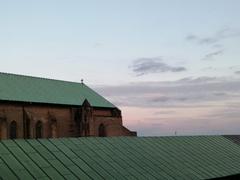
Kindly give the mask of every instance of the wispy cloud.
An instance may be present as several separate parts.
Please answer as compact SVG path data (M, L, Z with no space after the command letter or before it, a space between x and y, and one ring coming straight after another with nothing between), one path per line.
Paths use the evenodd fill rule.
M185 39L189 41L197 40L198 38L198 36L191 34L192 35L187 35Z
M195 134L218 134L239 133L240 99L240 79L234 79L230 77L209 77L204 77L195 78L189 77L175 81L155 82L143 82L114 86L103 86L95 88L97 91L113 102L123 110L125 121L130 128L137 130L139 135L173 135L176 130L178 135Z
M240 75L240 71L235 71L235 75L236 74Z
M199 45L205 45L214 49L216 50L214 51L210 52L204 55L205 56L201 59L204 60L212 60L218 56L223 54L225 50L223 41L228 39L240 37L240 29L235 29L227 27L216 32L211 35L207 36L192 34L186 36L185 39L185 40L189 42L193 42Z
M220 104L226 100L232 99L233 100L240 99L240 95L239 91L240 87L240 79L234 79L211 77L201 77L197 78L185 78L177 81L161 82L149 82L135 83L118 86L110 86L98 87L97 91L109 98L118 105L124 106L147 107L173 107L192 106L209 105L209 102L217 104Z
M202 68L201 70L206 71L214 71L218 69L211 66L207 66L209 67Z
M235 66L230 66L229 69L232 70L236 70L240 68L240 65L233 65Z
M207 54L201 59L204 60L213 60L214 57L221 55L224 53L224 50L217 50L219 51L215 51Z
M199 40L199 44L212 44L218 42L220 39L216 37L209 37L205 38L200 38Z
M148 74L156 73L173 72L179 72L186 71L186 68L182 66L172 66L165 63L163 61L161 58L157 57L158 58L140 58L134 61L133 63L130 67L134 73L136 73L137 76L140 76Z
M220 30L216 32L210 36L200 36L193 34L188 35L185 39L188 41L196 42L201 45L208 45L221 46L221 44L219 44L222 40L231 38L240 37L240 30L236 29L232 29L232 28L227 27L225 28Z

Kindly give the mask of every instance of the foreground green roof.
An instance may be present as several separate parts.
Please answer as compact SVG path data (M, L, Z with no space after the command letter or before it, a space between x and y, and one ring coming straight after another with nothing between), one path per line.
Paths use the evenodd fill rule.
M95 107L101 107L114 108L115 106L111 103L95 92L83 83L79 83L48 79L27 76L11 74L4 73L0 73L0 100L15 101L25 102L44 103L56 104L67 105L82 105L86 98L90 104Z
M230 139L222 136L196 136L194 137L125 137L103 138L74 138L52 139L26 140L8 140L0 141L0 177L4 179L21 179L25 180L30 179L54 179L58 180L65 179L127 179L204 179L223 177L240 173L240 146Z

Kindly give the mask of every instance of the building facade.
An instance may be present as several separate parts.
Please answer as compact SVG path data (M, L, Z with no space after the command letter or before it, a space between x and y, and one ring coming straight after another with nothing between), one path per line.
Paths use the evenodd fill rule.
M47 79L9 74L1 73L0 78L0 135L1 139L10 139L23 138L27 139L36 138L55 138L66 137L107 136L136 136L136 132L132 132L123 126L122 121L121 111L116 107L91 89L84 84Z

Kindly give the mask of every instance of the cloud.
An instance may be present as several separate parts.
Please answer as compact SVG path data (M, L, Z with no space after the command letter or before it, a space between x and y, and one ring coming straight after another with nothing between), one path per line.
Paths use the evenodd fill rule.
M215 44L211 46L214 48L217 49L223 48L223 45L221 44Z
M232 70L238 70L240 67L240 65L233 65L235 66L230 66L229 69Z
M215 77L205 77L193 78L189 77L175 81L157 82L149 82L133 83L124 85L114 86L105 86L94 88L99 92L115 103L117 105L123 106L142 107L159 107L164 108L173 107L177 107L210 106L214 104L223 105L226 101L230 101L240 100L240 79L236 79Z
M185 39L189 41L196 40L199 38L195 35L188 35L188 37L187 35Z
M240 75L240 71L237 71L234 73Z
M166 110L164 111L158 111L154 112L154 115L158 115L169 114L174 114L177 112L173 110Z
M172 98L165 96L161 96L159 97L155 97L150 100L150 101L155 102L166 102L170 100Z
M211 66L207 66L209 67L202 68L201 70L206 71L216 71L218 69Z
M205 55L202 59L203 60L210 60L214 58L216 56L222 55L224 52L224 50L217 50L219 51L212 52Z
M185 38L186 41L193 42L199 45L205 45L208 47L210 46L212 49L216 49L216 51L205 54L202 60L211 60L218 56L223 54L225 49L222 42L223 41L228 39L240 37L240 29L235 29L228 27L226 27L212 34L207 36L203 36L194 34L187 35Z
M126 125L131 129L137 130L139 135L150 136L169 135L173 135L176 130L178 135L209 134L234 134L239 133L240 101L240 78L226 77L211 77L206 76L197 78L189 77L173 81L145 82L131 83L123 85L111 86L101 86L93 88L123 110L123 115Z
M199 44L212 44L217 42L221 39L219 39L215 37L208 37L206 38L200 38L199 40Z
M140 58L136 60L135 60L131 66L129 67L131 68L133 72L137 74L137 76L140 76L148 74L156 73L173 72L179 72L186 71L186 68L182 66L172 66L167 64L163 62L161 58Z
M222 45L218 43L221 42L223 40L231 38L239 37L240 35L240 30L236 29L232 29L232 28L227 27L225 28L220 30L216 32L212 35L211 36L207 36L203 37L204 36L198 36L194 34L191 34L185 37L186 40L188 41L192 41L196 42L201 45L212 45L216 47L216 46L220 46Z

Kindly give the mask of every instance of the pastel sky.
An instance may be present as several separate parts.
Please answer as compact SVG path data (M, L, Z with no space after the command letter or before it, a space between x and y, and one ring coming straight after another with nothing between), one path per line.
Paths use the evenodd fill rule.
M6 72L81 82L82 77L85 83L110 100L122 110L124 125L132 130L136 130L142 136L214 134L240 134L240 9L240 0L180 0L50 0L35 1L31 0L14 0L8 1L0 0L0 72Z

